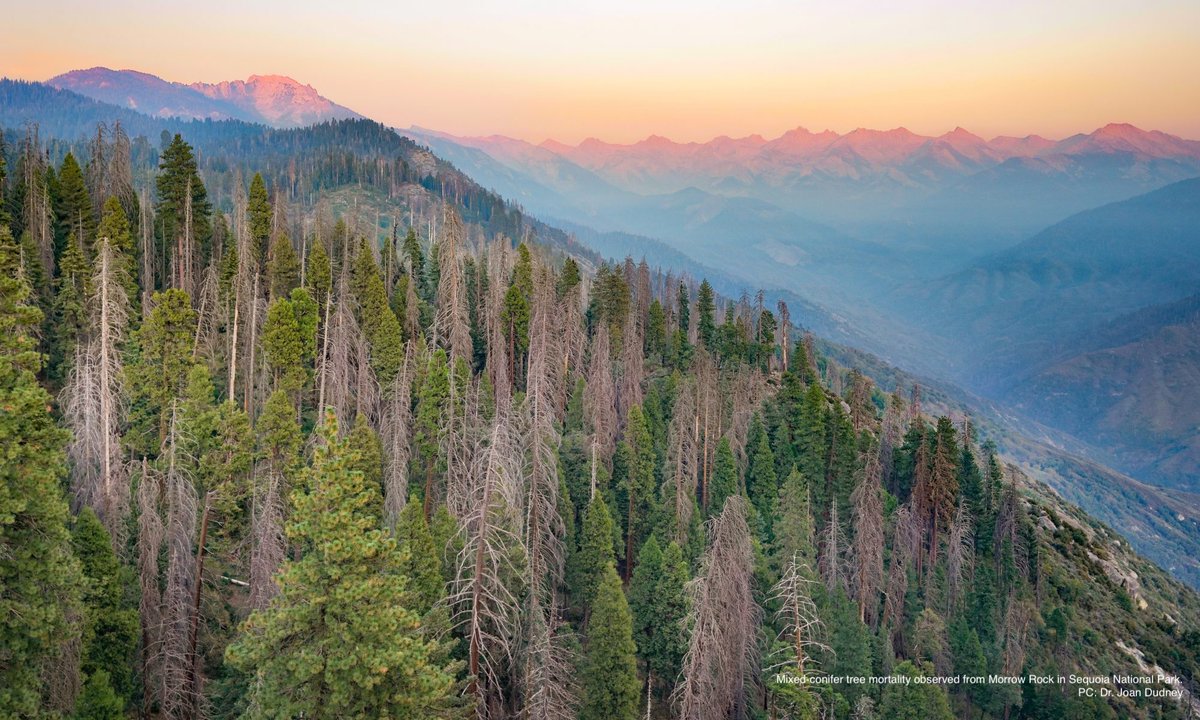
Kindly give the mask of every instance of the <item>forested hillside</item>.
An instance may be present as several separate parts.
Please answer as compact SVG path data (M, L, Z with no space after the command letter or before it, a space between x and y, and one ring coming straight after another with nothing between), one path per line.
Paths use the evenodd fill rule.
M718 296L708 282L650 268L645 262L601 263L560 232L534 222L432 156L369 122L348 122L292 131L200 122L196 146L179 133L151 141L92 127L89 141L7 135L0 220L0 409L0 717L109 718L687 718L1187 718L1200 659L1200 604L1194 592L1130 552L1124 542L1006 463L966 417L928 416L910 388L876 387L861 370L840 367L797 330L786 306ZM1021 677L1122 675L1109 698L1078 696L1075 681L1036 684ZM1178 676L1151 697L1133 676ZM994 676L1019 680L951 683L921 679Z

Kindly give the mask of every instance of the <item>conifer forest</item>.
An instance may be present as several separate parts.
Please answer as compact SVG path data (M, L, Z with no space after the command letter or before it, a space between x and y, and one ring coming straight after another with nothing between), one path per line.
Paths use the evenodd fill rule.
M82 104L72 127L5 129L0 162L0 717L94 720L228 718L559 720L1055 719L1195 717L1200 666L1200 600L1187 588L1011 461L973 417L911 378L813 335L802 310L749 293L726 297L704 278L634 257L608 259L481 186L424 147L364 119L280 131L238 121L100 120ZM1139 696L1078 692L1097 676L1156 677ZM10 83L6 102L38 89Z

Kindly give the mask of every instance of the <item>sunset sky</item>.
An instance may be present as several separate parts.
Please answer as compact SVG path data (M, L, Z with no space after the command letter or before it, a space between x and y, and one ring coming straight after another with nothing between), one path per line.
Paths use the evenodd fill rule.
M190 3L113 0L104 3L48 1L11 3L0 49L0 75L41 81L67 70L97 66L138 69L182 82L243 79L251 74L282 73L312 85L329 98L392 126L418 125L461 135L502 134L538 141L550 137L571 143L590 136L626 143L656 133L683 141L758 133L771 137L800 124L813 130L906 127L918 133L939 134L960 125L982 135L1037 133L1056 138L1119 121L1200 139L1200 3L1195 0L1010 0L1006 2L919 0L908 3L674 0L662 2L516 0L402 3L204 0Z

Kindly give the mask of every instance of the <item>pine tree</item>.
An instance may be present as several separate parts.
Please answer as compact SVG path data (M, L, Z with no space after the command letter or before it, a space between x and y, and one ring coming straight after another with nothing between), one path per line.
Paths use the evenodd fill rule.
M268 287L271 299L286 297L300 284L300 263L287 232L279 232L272 242L267 267Z
M798 469L793 468L780 490L774 525L775 532L772 547L772 555L775 566L781 569L794 558L811 568L816 567L815 529L808 482Z
M158 201L155 207L155 227L159 232L158 240L163 253L169 260L171 285L189 292L199 266L197 250L206 248L211 234L210 212L211 208L206 190L199 176L196 161L191 148L177 133L160 154L160 171L156 179Z
M832 676L850 676L866 674L865 670L871 667L871 647L869 630L859 619L859 608L847 595L843 589L839 587L829 597L825 615L828 619L830 655L832 656L825 667ZM861 685L847 684L840 691L852 705L865 688Z
M423 514L419 500L414 497L407 502L397 521L395 534L403 555L399 566L400 572L410 579L409 591L413 599L413 609L421 615L429 613L444 595L445 587L442 571L441 550L433 533Z
M791 419L793 436L795 440L794 452L798 469L812 485L815 514L822 514L829 502L828 491L824 482L828 451L827 434L827 403L824 390L814 381L808 387L803 397L798 418Z
M765 537L770 537L774 512L774 504L779 491L779 485L775 471L775 461L766 432L761 430L756 433L752 431L752 435L758 438L754 446L748 448L749 459L746 475L746 491L764 525Z
M103 205L101 219L96 234L96 241L106 240L112 249L115 263L114 273L119 275L125 288L129 307L138 308L139 290L133 262L136 254L129 219L119 200L115 197L111 197ZM99 252L93 244L94 254L99 256Z
M126 605L124 586L129 578L112 549L109 535L92 510L85 507L76 518L72 541L73 550L80 563L83 575L86 579L82 598L85 611L85 626L83 636L82 671L90 679L102 673L106 682L121 701L120 710L133 691L132 669L139 636L138 611Z
M68 237L66 247L59 258L59 277L55 280L56 292L50 313L52 323L49 332L51 342L49 362L49 376L60 383L69 375L74 361L74 352L87 332L88 304L91 297L90 274L81 243L76 235Z
M500 319L506 346L506 354L509 364L509 377L514 380L518 377L519 369L524 366L523 358L528 351L530 314L528 298L517 284L512 284L505 294Z
M927 494L925 500L928 505L930 528L930 566L936 561L939 533L949 526L957 504L958 490L958 469L960 459L955 430L949 418L943 416L938 419L935 444Z
M722 438L717 447L713 468L713 473L708 485L708 495L707 502L710 512L715 512L724 507L725 500L730 496L739 493L739 480L737 470L737 464L728 438ZM757 500L754 492L748 486L747 491L748 496Z
M687 650L688 638L684 624L688 610L686 586L689 580L687 563L678 544L670 541L663 550L655 537L651 536L642 547L630 586L630 604L634 620L634 638L638 648L638 655L645 661L648 673L654 680L654 684L663 688L662 697L669 694L679 673L683 657Z
M56 246L60 254L73 239L86 252L91 251L91 243L96 237L97 224L92 201L85 182L82 170L73 154L68 152L64 158L57 176L58 188L56 210L58 228Z
M313 241L306 260L305 279L306 286L310 291L312 297L320 308L324 308L332 287L332 269L329 256L322 242L318 239Z
M578 263L573 258L569 257L564 262L563 267L556 284L556 289L557 295L561 298L580 284L581 280L581 275Z
M886 686L882 692L879 713L881 717L891 720L953 720L954 716L950 708L946 690L941 684L919 684L911 682L893 683ZM914 679L932 674L932 667L927 664L920 667L907 660L898 664L895 669L896 675Z
M717 334L714 317L715 311L715 304L713 288L705 279L700 285L697 296L698 330L698 336L708 350L713 353L716 349Z
M275 389L294 394L306 384L308 377L305 365L304 340L295 308L287 297L278 297L269 304L262 334L262 349L272 376Z
M389 304L382 278L371 251L364 243L359 249L354 261L353 287L358 305L358 322L370 345L371 365L380 383L385 387L392 382L404 360L404 347L400 325Z
M425 275L425 256L422 250L414 228L410 227L403 242L403 253L407 260L409 265L408 273L410 277L414 278L416 285L415 289L424 287Z
M129 368L132 404L130 412L137 449L148 455L153 455L166 435L171 400L181 394L192 363L196 323L196 316L188 294L176 288L153 294L151 301L152 309L135 336L138 349L135 363Z
M253 257L248 259L254 263L251 267L261 269L267 256L271 233L272 208L264 180L260 173L256 173L250 183L248 195L247 216L250 238L252 243Z
M656 457L641 405L635 405L630 408L625 430L625 439L621 445L627 449L630 464L618 489L618 503L624 515L626 536L625 553L625 580L631 577L638 546L651 530L652 513L656 498L655 466Z
M404 556L370 509L379 503L378 490L365 484L361 473L353 469L357 459L347 441L339 440L335 422L328 414L321 432L324 444L318 447L303 489L293 494L294 512L288 527L288 539L301 549L300 559L286 561L279 575L280 595L267 609L254 612L246 622L243 635L227 651L231 664L255 675L248 717L288 718L300 715L311 718L374 717L416 720L438 716L448 708L453 679L444 667L429 662L436 645L421 635L419 616L404 603L410 580L399 571Z
M37 717L43 706L43 690L53 695L71 675L41 677L43 672L52 672L67 642L79 632L72 618L78 616L79 568L72 554L66 522L68 516L60 485L66 470L64 447L69 435L57 426L50 413L51 399L33 375L40 363L31 332L41 320L41 313L30 304L30 290L19 271L19 255L8 228L0 225L0 408L0 447L5 449L0 468L0 579L0 617L20 618L20 622L0 622L0 647L4 648L4 661L0 663L0 717Z
M98 670L87 677L80 694L76 702L72 720L124 720L126 702L113 688L107 672L103 670Z
M424 489L422 494L426 517L430 517L435 501L435 480L445 470L445 461L440 452L444 415L450 392L450 383L446 353L439 348L431 356L417 393L416 408L414 421L415 431L416 464Z
M632 635L632 621L630 611L618 575L610 562L605 567L598 585L592 613L588 623L588 635L586 655L583 666L583 701L579 716L580 720L634 720L638 717L639 695L639 683L637 675L636 648Z
M614 524L603 495L597 494L591 498L584 515L578 551L575 555L573 564L575 568L573 588L578 606L590 609L594 603L599 586L604 577L608 565L614 562Z
M347 437L348 444L355 458L351 469L362 473L364 484L372 489L373 493L379 500L379 506L370 508L382 519L383 507L382 503L383 493L383 450L379 436L367 421L364 415L360 414L355 417L354 425Z

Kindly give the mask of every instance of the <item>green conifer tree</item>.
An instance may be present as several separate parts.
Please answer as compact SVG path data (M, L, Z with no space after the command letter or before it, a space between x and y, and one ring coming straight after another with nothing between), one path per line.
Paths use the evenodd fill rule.
M688 565L680 546L672 541L663 550L655 537L651 536L643 545L630 587L630 604L634 620L634 636L640 658L645 662L648 673L661 697L667 697L677 677L688 646L688 636L684 623L688 609L686 585L689 580Z
M88 191L82 170L73 154L68 152L62 162L57 176L58 186L57 201L55 209L57 222L56 249L61 254L73 239L86 252L90 251L92 243L96 237L97 225L92 200Z
M425 279L425 257L414 228L410 227L403 242L403 254L408 259L410 276L416 279L418 289L420 289Z
M268 307L266 320L263 327L262 346L272 376L275 389L295 394L307 381L307 369L305 365L304 342L295 307L287 297L276 297Z
M440 717L449 708L453 678L445 667L429 662L437 646L420 632L420 617L406 604L409 580L400 570L404 555L372 510L380 501L378 490L364 482L363 474L353 468L359 462L348 441L339 440L335 422L329 414L322 429L323 444L318 446L303 489L293 494L293 513L287 529L288 540L301 549L299 559L286 561L278 577L280 594L266 610L254 612L245 624L243 635L228 649L228 660L236 667L255 674L248 718L327 718L364 717L412 720Z
M575 568L573 588L575 592L577 605L589 610L595 601L599 585L609 564L615 561L614 546L614 525L607 504L599 493L589 501L584 515L579 544L579 551L575 554L573 564Z
M892 720L953 720L954 716L950 709L946 688L939 684L919 684L911 682L905 683L895 683L887 685L882 692L879 710L880 716ZM932 675L933 669L927 663L921 668L907 660L898 664L895 669L895 674L912 679Z
M193 363L196 316L187 293L177 289L168 289L151 297L152 310L135 335L138 353L129 368L132 401L130 411L130 421L134 431L130 437L136 449L146 455L155 456L166 433L172 399L181 395Z
M629 463L618 487L617 502L625 519L624 528L626 533L625 554L625 580L631 578L636 553L642 541L650 534L657 495L655 470L657 459L641 405L634 405L629 409L622 446L626 448Z
M290 238L286 232L279 232L271 244L269 259L267 265L268 285L271 299L287 297L295 288L299 287L300 271L300 262L292 245Z
M182 235L188 208L188 193L190 188L191 237L198 248L206 248L211 237L210 204L206 189L199 175L196 161L191 146L177 133L160 154L160 171L156 179L158 201L155 208L155 226L159 233L158 238L161 248L169 258L173 256L176 239Z
M430 517L432 513L436 478L444 471L444 460L440 452L440 443L443 431L443 416L449 396L449 367L445 351L439 348L432 355L417 393L416 410L414 419L416 455L414 459L423 487L422 499L426 516Z
M85 259L82 247L77 236L70 236L67 240L67 247L58 260L59 276L55 281L56 292L50 312L51 323L48 332L50 342L49 375L53 381L62 382L68 375L73 362L75 350L87 331L89 317L88 302L91 296L90 269Z
M107 239L114 251L114 261L118 264L120 273L123 277L125 289L131 308L138 308L140 298L137 275L134 271L134 262L136 255L129 219L120 201L114 196L109 198L103 206L101 219L95 235L96 240Z
M698 332L698 336L701 341L710 352L715 351L717 338L715 322L715 302L713 288L706 279L700 285L697 296Z
M362 473L366 485L371 488L380 501L379 507L374 508L382 523L383 511L382 499L383 495L383 450L379 436L370 425L365 416L360 413L356 416L353 427L347 438L349 446L355 458L351 468Z
M779 492L779 485L775 470L775 459L769 444L769 440L760 420L755 416L749 437L756 441L752 444L748 443L747 451L749 456L746 474L746 492L763 524L766 536L770 537L771 530L773 523L775 502Z
M772 546L772 557L774 568L779 569L795 557L812 569L817 563L814 535L815 531L808 481L798 469L793 467L780 489L774 524L774 536Z
M731 495L740 493L736 459L733 454L728 438L722 438L717 447L713 467L712 475L708 485L708 495L706 503L708 509L706 514L710 516L719 512L724 506L725 500ZM749 497L755 497L753 493Z
M409 500L400 514L396 526L396 536L404 555L400 564L400 571L410 579L409 589L414 601L413 608L422 615L428 613L445 594L445 583L443 579L441 555L434 535L422 512L420 500L414 495Z
M114 690L107 672L103 670L98 670L87 677L76 701L75 712L71 715L72 720L124 720L126 701Z
M85 610L81 671L90 678L100 673L104 673L105 681L122 701L121 710L133 691L132 669L139 638L139 620L137 610L125 603L125 585L130 579L112 549L110 536L91 508L85 506L76 519L73 531L72 546L86 580L82 597Z
M370 249L364 243L359 249L354 262L353 287L358 304L360 325L369 342L371 364L381 384L386 387L390 384L404 361L404 347L400 325L389 303L381 274Z
M322 242L315 240L311 242L308 254L305 275L305 281L313 299L319 307L323 316L325 307L332 285L332 269L329 256Z
M261 269L268 252L271 233L272 209L264 180L260 174L256 173L252 179L249 189L246 208L249 232L252 242L251 246L255 254L253 268Z
M33 375L40 363L32 332L41 320L41 312L30 304L30 289L19 270L19 254L8 228L0 225L0 409L0 445L5 451L0 467L0 549L0 618L0 647L4 656L0 664L0 717L38 717L42 710L42 692L47 682L56 684L66 679L41 676L79 629L71 619L79 610L80 568L73 556L66 522L68 513L60 485L66 473L65 447L69 434L57 426L50 413L52 400Z
M639 683L637 673L636 648L632 635L632 621L630 611L622 589L621 582L613 566L609 564L605 568L598 587L592 613L588 625L588 634L583 673L583 698L579 716L580 720L634 720L638 717L639 697Z

